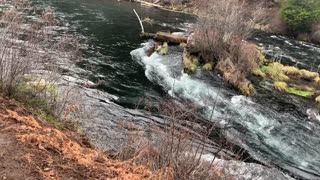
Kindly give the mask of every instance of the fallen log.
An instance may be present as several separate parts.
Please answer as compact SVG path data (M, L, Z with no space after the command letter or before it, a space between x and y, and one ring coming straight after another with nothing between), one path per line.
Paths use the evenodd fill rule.
M179 35L175 35L170 33L164 32L157 32L154 37L157 41L173 43L178 44L183 43L187 43L187 37L186 37Z

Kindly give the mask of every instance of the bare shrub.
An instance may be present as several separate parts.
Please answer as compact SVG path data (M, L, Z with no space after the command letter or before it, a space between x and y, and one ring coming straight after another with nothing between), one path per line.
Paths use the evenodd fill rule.
M134 162L148 167L154 172L163 171L163 174L172 174L172 179L219 179L223 178L228 179L219 171L218 173L214 168L213 161L211 162L204 161L204 156L208 151L208 138L213 129L214 125L209 125L205 127L200 127L196 122L197 118L194 113L196 108L191 105L187 108L191 111L185 111L172 101L166 101L160 104L159 111L165 118L164 127L159 127L151 126L149 130L141 130L129 124L126 128L134 132L128 135L127 141L120 150L117 157L121 160L130 160ZM191 129L197 129L196 131L192 131Z
M250 37L253 32L253 27L259 16L256 9L249 9L249 6L244 2L236 0L202 0L197 4L201 10L199 20L194 30L194 46L198 52L199 50L202 57L207 61L211 61L219 63L227 59L230 59L234 67L237 67L238 72L242 77L246 76L249 68L253 67L257 58L257 53L249 53L253 48L248 49L248 43L244 41Z
M63 70L68 69L76 63L79 58L79 44L77 40L74 36L66 34L58 34L55 30L58 24L53 12L50 8L41 10L37 9L38 15L33 15L33 18L28 18L35 10L27 0L16 0L12 7L4 11L0 16L0 93L14 98L18 100L34 110L37 114L48 120L54 120L53 111L58 105L58 100L60 110L62 106L62 98L67 92L60 92L57 86L57 82L61 79Z

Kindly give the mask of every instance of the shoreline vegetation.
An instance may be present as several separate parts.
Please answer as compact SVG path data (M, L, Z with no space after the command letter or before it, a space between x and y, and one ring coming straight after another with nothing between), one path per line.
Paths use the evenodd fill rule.
M254 23L254 29L268 33L283 35L292 37L298 40L318 44L320 43L320 29L319 20L320 16L319 12L320 8L320 3L312 0L303 1L295 0L269 0L271 1L263 0L241 0L240 3L248 2L248 6L254 6L258 7L262 14L260 18L263 18L263 20L259 19L259 21ZM190 15L200 16L202 10L198 5L202 3L197 3L197 1L191 0L125 0L127 1L141 3L142 5L149 6L179 13L192 14Z
M199 29L207 27L203 26L197 29L198 22L190 31L187 35L187 43L175 41L168 37L173 36L177 39L182 39L184 36L166 34L166 38L159 38L155 35L150 35L157 41L162 42L155 47L160 55L166 55L168 50L167 46L160 45L162 43L170 43L177 44L184 49L182 57L182 61L184 65L184 71L192 75L200 66L203 71L216 71L223 77L225 81L238 90L242 94L249 97L255 93L254 86L250 81L250 77L255 76L272 81L276 90L303 97L312 98L315 102L319 103L320 96L319 81L319 73L310 71L292 66L286 66L271 59L267 59L263 53L263 49L249 42L235 44L236 39L245 40L250 36L240 34L234 36L230 43L225 43L223 47L233 46L231 51L238 51L240 54L235 54L237 61L241 60L241 64L245 64L248 72L239 72L239 65L234 65L230 56L223 61L216 57L221 52L216 52L219 47L200 47L204 44L210 44L213 46L215 42L211 38L220 32L199 32ZM242 24L243 29L248 34L254 33L254 29L272 33L283 34L287 35L292 34L298 39L311 42L310 38L305 39L301 39L302 35L293 31L288 29L281 18L290 5L295 7L298 3L292 0L286 1L274 1L267 3L263 1L257 2L257 7L252 7L252 2L243 5L243 2L236 4L225 2L230 5L228 8L233 5L235 10L236 7L246 6L245 12L238 13L237 16L241 16L242 20L247 21L245 16L249 16L252 23L248 22L244 25ZM203 17L211 12L206 12L204 7L199 6L199 4L205 4L210 6L209 1L201 2L198 4L188 0L185 4L178 1L167 2L161 1L139 1L137 2L158 8L165 8L165 9L184 13L184 7L189 7L187 12L199 16L199 21L212 22L214 19L205 18ZM225 20L217 20L218 25L236 22L222 22ZM320 32L320 29L308 35L303 34L308 37ZM263 12L247 14L249 10L254 11L261 11ZM237 24L238 29L234 31L241 31L241 24ZM228 11L232 14L232 6ZM315 26L315 23L308 28ZM223 44L223 40L218 43ZM225 17L231 17L226 14ZM227 30L218 30L222 32ZM281 11L281 6L284 6ZM214 30L214 27L209 28ZM180 8L173 8L176 6ZM241 19L234 19L238 21ZM235 34L237 32L230 32Z

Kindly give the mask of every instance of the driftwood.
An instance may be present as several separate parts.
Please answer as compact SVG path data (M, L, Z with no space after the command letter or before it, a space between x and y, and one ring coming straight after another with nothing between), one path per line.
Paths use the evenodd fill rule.
M143 35L145 33L143 24L138 14L134 8L133 10L139 21L141 27L142 33Z
M179 35L175 35L170 33L162 32L157 32L154 37L157 41L173 43L178 44L183 43L187 43L187 37L186 37Z

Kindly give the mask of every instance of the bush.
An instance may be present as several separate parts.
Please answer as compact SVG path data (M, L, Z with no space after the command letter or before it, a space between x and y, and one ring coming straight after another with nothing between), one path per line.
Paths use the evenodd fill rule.
M44 10L39 9L35 10L27 0L16 0L12 8L9 8L0 13L0 20L1 24L0 31L0 94L17 100L22 103L37 115L51 122L56 126L61 128L63 126L54 118L54 114L60 115L61 113L54 113L58 108L62 111L65 104L64 99L59 96L66 96L64 90L59 90L56 85L62 76L60 73L62 65L66 69L74 64L78 58L79 43L75 37L67 34L56 36L53 32L58 23L54 16L54 14L50 9ZM31 20L28 14L33 14L36 20ZM37 12L37 14L32 13Z
M123 145L119 150L117 158L121 160L130 160L136 164L147 166L151 170L154 172L165 172L162 174L170 174L170 178L163 177L160 179L177 179L181 180L198 179L230 179L223 172L219 173L215 168L214 157L210 163L204 158L210 148L208 145L209 139L208 139L214 128L214 124L210 125L199 126L197 117L195 113L196 107L189 106L187 111L183 109L173 101L168 100L160 104L159 109L160 114L162 114L164 118L163 126L161 128L151 126L148 131L139 130L135 133L129 135ZM225 142L221 140L221 149L217 150L216 154L219 154L223 147ZM137 129L128 124L127 129Z
M289 28L290 32L296 35L299 33L310 32L313 24L319 20L320 16L320 1L314 0L285 0L281 1L281 14L282 18Z
M258 49L255 45L245 41L252 35L255 22L258 18L258 11L244 2L239 0L202 0L198 2L200 11L197 25L195 26L193 34L189 36L187 48L189 52L199 52L203 61L215 65L213 68L223 75L224 79L232 85L247 95L251 92L246 79L248 75L250 75L254 69L258 68L260 63L259 56L260 54ZM242 91L243 87L247 87L245 91Z
M61 76L59 72L59 60L65 58L71 61L76 54L79 46L75 41L74 37L62 36L58 38L54 37L50 28L58 24L54 17L53 13L50 9L44 10L36 16L37 21L33 21L28 18L28 11L33 11L33 7L25 0L23 1L17 1L14 7L6 10L0 14L1 27L0 40L0 93L10 96L14 95L19 90L18 86L26 80L26 77L32 77L34 81L45 81L46 87L38 88L39 92L31 92L37 94L42 93L47 87L51 87ZM55 55L51 52L59 52L60 56ZM40 73L42 77L40 79Z

